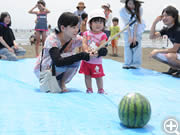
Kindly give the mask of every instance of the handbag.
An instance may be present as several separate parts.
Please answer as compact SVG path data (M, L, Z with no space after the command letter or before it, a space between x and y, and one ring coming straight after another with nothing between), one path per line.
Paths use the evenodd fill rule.
M51 68L53 69L49 69L41 71L41 66L43 59L43 51L42 49L42 53L40 65L40 77L39 81L40 85L40 91L43 92L49 93L47 92L54 93L61 93L62 91L62 89L60 87L56 78L56 72L54 63L52 61L52 66ZM60 53L64 52L63 51L70 42L71 40L67 42L66 42L60 50Z

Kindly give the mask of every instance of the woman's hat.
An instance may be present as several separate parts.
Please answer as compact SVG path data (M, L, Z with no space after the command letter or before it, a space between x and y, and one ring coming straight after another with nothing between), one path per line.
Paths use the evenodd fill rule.
M145 3L143 1L137 0L133 0L141 3ZM125 0L120 0L121 3L125 3L127 1Z
M101 6L102 8L107 7L112 13L112 10L110 8L110 4L108 3L106 3Z
M80 1L82 2L79 2L76 8L79 9L81 7L85 9L86 7L84 3L85 2Z

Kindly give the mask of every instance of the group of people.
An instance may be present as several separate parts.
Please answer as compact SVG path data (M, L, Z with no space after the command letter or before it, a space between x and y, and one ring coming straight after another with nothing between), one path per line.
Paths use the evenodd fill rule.
M103 79L104 73L102 63L102 56L106 56L108 51L106 47L98 48L110 38L120 31L118 24L118 18L112 18L112 12L109 4L102 5L103 10L98 9L93 11L88 14L84 11L85 7L84 2L78 2L77 11L73 13L69 12L65 12L60 15L55 32L48 36L44 42L43 50L38 57L34 71L38 78L40 77L40 70L46 70L52 68L52 63L55 65L56 77L58 83L63 93L68 91L66 84L74 77L80 65L79 73L84 74L87 93L93 93L92 78L95 78L99 94L105 93L103 86ZM166 34L173 44L173 48L165 49L156 49L151 52L151 57L170 66L172 68L166 73L178 76L180 72L180 26L178 18L179 16L178 11L174 6L169 6L162 10L162 14L155 19L151 27L150 36L151 39L157 38ZM142 1L136 0L122 0L120 1L126 5L120 10L120 16L125 26L134 21L136 22L128 27L124 34L125 47L124 48L124 57L125 61L122 69L136 69L140 67L142 62L141 59L141 45L142 35L145 29L145 24L142 18L143 9L142 8ZM17 53L23 54L25 51L16 45L14 41L15 39L12 31L9 27L11 23L9 14L2 13L0 19L0 55L8 56L7 52L12 54ZM46 15L50 12L45 6L45 1L39 0L36 6L28 12L37 15L36 26L36 36L45 35L47 28L47 19ZM156 33L156 24L161 21L167 26L160 31ZM117 46L118 36L112 42L112 46ZM81 47L82 51L76 52L75 49ZM110 24L111 20L114 23L112 28ZM33 10L38 7L40 11L35 11ZM85 28L88 23L89 29ZM39 45L39 41L35 44ZM59 51L63 48L62 52ZM46 22L46 25L43 23Z

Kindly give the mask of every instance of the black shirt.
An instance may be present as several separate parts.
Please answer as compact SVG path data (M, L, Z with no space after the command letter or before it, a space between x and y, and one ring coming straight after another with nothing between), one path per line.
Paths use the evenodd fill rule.
M161 36L166 35L167 35L170 40L173 44L176 43L180 44L180 25L174 25L173 27L169 28L166 27L161 30L160 32Z
M4 40L10 47L14 46L13 42L15 39L15 37L11 28L3 26L4 25L0 24L0 35ZM0 49L5 48L5 46L0 43Z

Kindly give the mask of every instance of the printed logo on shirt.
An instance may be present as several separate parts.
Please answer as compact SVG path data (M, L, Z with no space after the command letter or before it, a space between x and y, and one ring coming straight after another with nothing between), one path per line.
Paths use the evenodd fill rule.
M97 66L96 65L94 74L99 74L100 73L99 69L100 70L99 66Z

